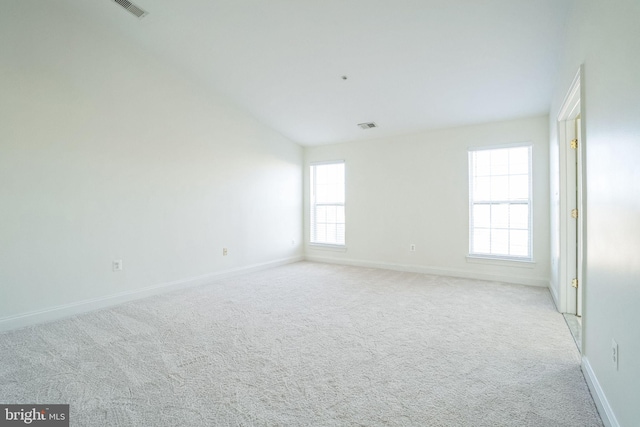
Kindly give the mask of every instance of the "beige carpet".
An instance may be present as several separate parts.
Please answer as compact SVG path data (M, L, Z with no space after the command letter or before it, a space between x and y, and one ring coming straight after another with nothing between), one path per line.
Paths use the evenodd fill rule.
M70 403L72 426L570 426L602 426L580 369L578 352L562 316L555 311L547 289L381 270L302 262L257 273L230 278L204 286L150 298L48 324L0 334L0 402L5 403Z

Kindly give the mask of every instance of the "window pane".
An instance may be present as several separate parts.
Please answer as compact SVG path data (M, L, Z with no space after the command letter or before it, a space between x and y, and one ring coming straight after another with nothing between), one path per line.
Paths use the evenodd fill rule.
M326 184L328 179L328 169L322 165L317 165L319 166L315 166L317 184L322 185Z
M326 225L324 224L316 224L316 242L325 242L326 240Z
M509 230L493 229L491 231L491 254L498 255L509 255Z
M505 175L509 173L509 149L498 149L496 150L490 150L491 156L491 175Z
M344 203L345 197L345 189L344 182L337 184L335 188L335 202L338 203Z
M327 185L326 188L325 199L321 202L330 203L335 202L336 198L336 194L335 185Z
M505 204L498 205L491 205L491 229L496 228L509 229L509 205Z
M474 253L489 254L491 253L490 246L490 229L485 229L475 228L473 234L473 245L472 250Z
M345 222L345 213L344 206L337 206L336 209L336 222L344 224Z
M329 183L334 184L342 184L344 181L343 176L344 164L331 164L333 165L328 165Z
M527 175L529 172L529 147L518 147L510 150L509 157L509 174L523 174Z
M527 199L529 195L529 177L526 175L517 175L509 177L509 200L520 199Z
M339 244L344 245L345 243L345 225L343 224L340 224L336 225L336 231L337 235L336 244Z
M473 172L475 176L489 176L491 172L491 152L487 150L483 151L477 151L473 153L474 160L474 170Z
M528 204L511 204L510 207L510 214L509 216L510 228L515 229L527 229L529 226L529 209Z
M337 243L336 234L336 225L334 224L327 224L326 227L326 243L335 244Z
M316 209L316 215L315 217L316 223L325 223L326 221L327 211L327 207L323 206L317 206Z
M335 224L336 222L337 217L336 206L327 206L326 209L326 222Z
M508 199L509 183L509 176L491 176L491 200L495 201Z
M318 184L316 187L316 202L319 203L325 203L329 202L329 197L327 185L323 184Z
M490 188L491 183L490 178L486 177L484 178L476 178L474 181L474 200L479 201L487 201L491 200L491 186Z
M472 211L473 219L473 227L490 228L490 205L481 204L473 205L473 213Z
M528 248L529 244L528 239L528 232L524 230L512 230L510 233L510 249L509 254L515 256L528 256Z

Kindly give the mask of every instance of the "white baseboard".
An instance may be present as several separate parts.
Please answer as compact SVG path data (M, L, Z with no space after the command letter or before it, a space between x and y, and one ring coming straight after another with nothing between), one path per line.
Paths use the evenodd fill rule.
M590 390L598 411L601 417L603 422L606 427L620 427L620 426L610 405L589 362L587 357L583 355L581 366L588 386Z
M66 304L6 317L0 319L0 332L52 321L79 314L116 305L135 300L167 292L205 284L214 280L241 274L262 270L304 260L302 256L291 257L222 271L150 286L143 288Z
M346 265L366 267L419 273L446 276L502 282L543 287L549 287L549 280L541 278L534 278L506 275L501 275L450 268L441 268L437 267L397 264L341 258L324 257L306 254L305 259L309 261Z

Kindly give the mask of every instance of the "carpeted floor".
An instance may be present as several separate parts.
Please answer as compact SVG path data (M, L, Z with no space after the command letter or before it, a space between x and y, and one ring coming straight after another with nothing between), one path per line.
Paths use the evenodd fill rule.
M210 285L157 296L52 323L0 334L0 401L4 403L70 403L72 426L556 426L602 426L579 366L579 354L561 314L554 310L548 289L391 271L301 262L265 271L221 280Z

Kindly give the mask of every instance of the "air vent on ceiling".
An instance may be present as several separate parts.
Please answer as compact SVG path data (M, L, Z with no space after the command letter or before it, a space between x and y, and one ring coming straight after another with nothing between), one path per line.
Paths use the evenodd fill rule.
M366 123L362 123L358 124L359 127L363 129L369 129L377 127L377 125L373 122L368 122Z
M142 18L148 14L146 11L127 0L112 0L134 15L138 18Z

